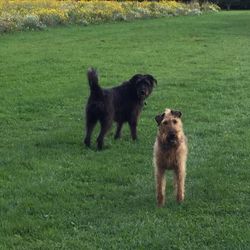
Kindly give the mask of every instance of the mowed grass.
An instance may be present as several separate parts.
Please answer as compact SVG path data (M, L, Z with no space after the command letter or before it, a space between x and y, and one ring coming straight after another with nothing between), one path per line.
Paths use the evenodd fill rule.
M249 249L250 243L250 171L249 167L250 135L249 93L250 89L250 27L249 22L250 12L224 12L202 16L167 18L80 27L54 28L44 32L29 32L9 34L0 37L0 180L0 208L1 214L0 249ZM85 72L90 65L98 67L102 86L111 87L139 72L150 73L158 79L158 85L148 100L140 119L138 129L139 141L131 142L128 126L124 128L122 139L114 142L114 126L105 140L105 150L97 153L95 142L98 131L96 127L91 150L81 146L85 127L83 110L89 93ZM185 131L189 142L189 156L187 165L186 198L182 205L176 204L172 184L172 173L167 174L167 205L161 209L156 209L152 157L152 149L157 129L154 116L163 111L167 106L182 111Z

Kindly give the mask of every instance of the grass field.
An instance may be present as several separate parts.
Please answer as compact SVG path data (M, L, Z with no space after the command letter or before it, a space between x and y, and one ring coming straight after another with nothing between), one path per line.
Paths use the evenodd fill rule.
M41 32L29 32L9 34L0 37L0 207L1 214L0 239L0 249L250 249L250 171L249 167L250 135L249 93L250 89L250 27L249 22L250 12L225 12L201 16L168 18L81 27L56 28ZM120 141L113 141L114 128L106 138L104 151L96 152L94 143L91 150L82 147L84 124L83 110L89 91L84 71L91 65L98 67L102 86L112 86L128 78L136 72L152 73L158 79L158 85L145 106L138 127L139 140L132 143L127 125ZM187 166L186 199L182 205L176 204L172 186L172 173L167 174L167 204L162 210L155 207L154 181L152 162L152 148L157 130L154 117L166 107L180 109L183 113L184 126L189 142L189 157ZM93 142L96 138L97 128Z

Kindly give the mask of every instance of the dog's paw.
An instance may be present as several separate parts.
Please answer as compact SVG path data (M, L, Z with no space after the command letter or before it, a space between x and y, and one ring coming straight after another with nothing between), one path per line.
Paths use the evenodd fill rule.
M86 147L90 147L90 140L86 138L85 138L83 142L83 143Z
M180 203L184 201L184 194L177 194L176 200L179 204Z
M159 194L157 196L157 207L160 208L164 206L165 202L165 197L163 195Z
M121 137L120 133L118 136L117 133L114 137L115 140L122 138Z
M97 150L99 151L103 150L103 143L98 142L97 145Z

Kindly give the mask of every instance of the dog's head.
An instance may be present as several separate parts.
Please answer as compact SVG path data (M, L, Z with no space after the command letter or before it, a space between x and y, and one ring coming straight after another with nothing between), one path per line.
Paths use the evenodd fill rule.
M166 143L170 145L174 145L178 143L180 133L182 133L182 123L181 119L182 113L179 111L175 111L170 109L166 109L164 113L156 116L155 119L158 125L159 129L159 133L161 138L164 143Z
M136 90L137 97L142 100L146 99L152 92L153 88L157 83L157 81L153 76L148 74L144 75L140 74L136 74L128 81L135 86Z

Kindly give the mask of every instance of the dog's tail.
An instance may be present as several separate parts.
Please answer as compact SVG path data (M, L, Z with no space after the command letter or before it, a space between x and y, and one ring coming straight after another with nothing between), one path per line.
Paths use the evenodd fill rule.
M89 68L87 72L87 76L91 92L92 93L94 94L101 95L102 91L102 90L98 83L99 82L98 80L98 76L97 71L93 68L91 68L93 67Z

